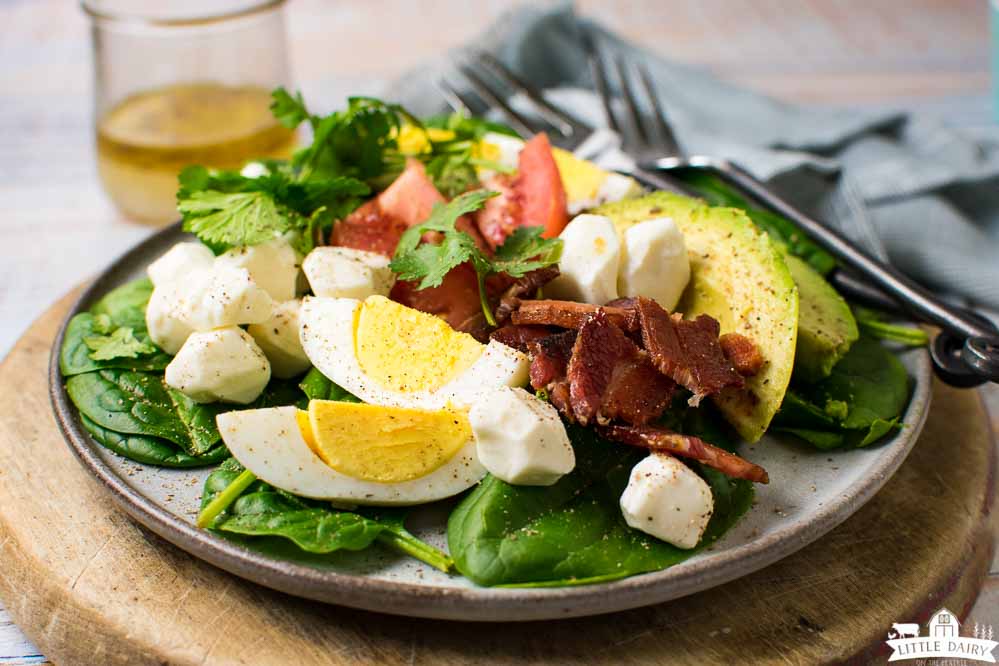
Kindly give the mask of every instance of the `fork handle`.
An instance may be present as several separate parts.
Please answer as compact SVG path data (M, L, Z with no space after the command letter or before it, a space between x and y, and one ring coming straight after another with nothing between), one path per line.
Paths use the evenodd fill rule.
M866 295L876 294L878 289L895 301L911 315L922 321L939 326L951 341L957 341L961 363L984 380L999 383L999 332L990 323L946 303L893 267L872 257L859 247L818 221L805 214L771 191L767 185L736 164L706 159L704 166L772 211L785 217L793 222L812 239L857 274L852 281L856 286L867 286ZM687 194L690 189L676 184L675 180L659 176L654 180L648 180L648 184L659 186L656 181L669 183L671 191ZM644 180L648 170L639 168L633 175L640 180ZM942 365L935 356L936 365Z

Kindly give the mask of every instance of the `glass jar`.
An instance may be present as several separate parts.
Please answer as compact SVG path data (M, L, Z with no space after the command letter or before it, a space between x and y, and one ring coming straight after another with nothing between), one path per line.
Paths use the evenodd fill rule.
M288 157L296 145L295 134L278 124L269 110L271 89L289 82L283 9L285 0L226 0L211 2L190 0L153 3L136 0L82 0L83 10L91 17L95 86L95 123L98 170L104 188L117 207L130 218L156 225L176 220L177 173L192 164L237 170L249 159L261 157Z

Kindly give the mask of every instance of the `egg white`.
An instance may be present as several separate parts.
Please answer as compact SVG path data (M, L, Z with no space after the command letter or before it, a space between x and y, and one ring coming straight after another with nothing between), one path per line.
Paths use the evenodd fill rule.
M484 391L500 386L523 386L528 380L529 362L526 355L499 342L491 341L471 367L440 388L430 391L400 392L386 389L364 372L355 355L354 323L356 313L362 302L357 299L314 297L305 299L299 316L300 338L305 353L314 366L325 376L366 403L378 405L430 409L441 409L450 404L456 407L470 407Z
M223 440L231 453L243 466L264 481L278 488L303 497L364 505L413 505L431 502L455 495L478 483L486 473L477 456L474 437L446 463L425 476L398 483L384 483L361 480L343 474L328 466L315 454L302 437L296 417L296 406L280 407L229 412L218 415L217 424Z

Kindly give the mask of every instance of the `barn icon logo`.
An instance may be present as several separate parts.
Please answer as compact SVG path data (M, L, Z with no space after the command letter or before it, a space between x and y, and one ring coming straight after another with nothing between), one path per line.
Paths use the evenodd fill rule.
M993 630L991 625L980 625L976 623L971 629L971 636L962 636L960 623L955 615L944 607L935 613L928 624L926 636L920 636L921 625L914 623L894 623L889 631L886 643L894 650L887 661L898 661L914 659L945 658L997 663L992 651L998 645L993 639ZM965 633L970 628L965 627Z

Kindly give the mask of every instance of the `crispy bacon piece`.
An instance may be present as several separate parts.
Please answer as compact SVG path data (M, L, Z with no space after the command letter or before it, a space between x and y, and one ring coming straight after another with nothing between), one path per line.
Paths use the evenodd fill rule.
M558 265L554 265L532 271L515 280L504 290L494 311L494 318L500 326L509 319L513 311L520 307L522 298L526 296L533 296L537 290L560 275Z
M673 393L674 383L651 366L646 355L601 310L580 327L568 366L567 375L569 382L572 417L585 426L594 420L603 424L617 418L635 424L643 424L659 417L668 405Z
M623 330L630 332L638 330L639 322L636 311L631 309L555 300L523 301L517 310L512 313L511 319L514 324L550 325L570 329L580 329L584 323L601 310L611 322Z
M552 383L562 380L566 380L568 366L578 332L570 330L550 335L537 341L528 343L528 349L532 359L530 370L531 385L536 389L549 389Z
M718 339L723 353L738 373L743 376L752 376L758 373L764 364L764 359L759 349L752 340L738 333L728 333L723 335Z
M609 425L597 427L598 431L606 438L625 444L696 460L722 472L728 476L765 484L770 481L766 470L732 453L703 441L698 437L680 434L661 428L649 426Z
M639 297L636 305L644 348L649 352L653 364L664 374L694 393L689 403L696 406L703 397L714 394L729 386L741 388L744 384L742 376L737 373L723 353L718 340L719 323L708 315L701 315L692 321L684 320L678 315L671 315L651 299Z
M489 338L525 353L530 353L530 343L534 343L553 335L553 330L547 327L539 326L520 326L510 324L497 329L490 334Z

